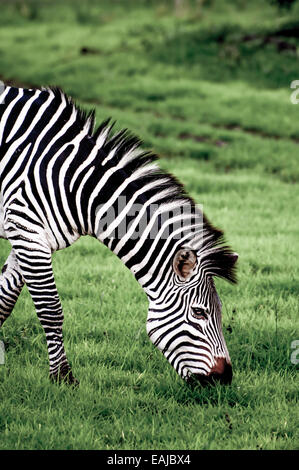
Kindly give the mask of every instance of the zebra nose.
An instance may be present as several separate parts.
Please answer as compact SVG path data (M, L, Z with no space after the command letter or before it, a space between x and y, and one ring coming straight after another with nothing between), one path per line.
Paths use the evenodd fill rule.
M217 381L219 380L221 384L230 384L232 380L232 368L231 364L227 362L225 358L216 358L215 363L215 364L212 368L208 377L213 381Z
M231 364L227 362L225 358L216 358L215 363L208 375L198 374L192 374L189 381L190 385L194 385L199 382L202 386L211 385L215 385L217 382L224 385L230 384L232 380L232 368Z

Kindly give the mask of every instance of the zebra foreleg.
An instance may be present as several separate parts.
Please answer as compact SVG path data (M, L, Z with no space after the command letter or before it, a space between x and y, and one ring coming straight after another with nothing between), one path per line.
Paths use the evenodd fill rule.
M18 298L24 284L24 280L21 273L14 251L12 250L9 255L2 269L0 277L0 327L3 325L4 321L8 318L12 311Z
M61 304L56 287L52 269L51 253L41 250L32 252L23 248L16 250L16 255L25 281L34 303L39 320L45 332L48 350L50 373L50 378L54 381L77 385L79 382L74 378L65 353L62 329L64 316Z
M13 211L10 211L6 223L6 232L13 247L20 271L34 303L38 318L45 332L48 350L50 373L50 377L53 381L64 382L75 385L79 383L74 377L67 360L64 348L62 329L63 323L63 313L54 278L52 267L51 251L47 243L44 232L37 227L35 232L32 228L27 229L14 220L14 216Z

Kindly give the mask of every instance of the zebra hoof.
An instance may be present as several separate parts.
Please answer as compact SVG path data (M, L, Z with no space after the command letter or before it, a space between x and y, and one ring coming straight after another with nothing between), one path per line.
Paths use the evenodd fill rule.
M79 381L74 377L70 368L68 364L63 364L58 370L58 371L54 373L50 373L50 379L53 383L57 383L59 384L64 383L73 387L75 387L79 386Z

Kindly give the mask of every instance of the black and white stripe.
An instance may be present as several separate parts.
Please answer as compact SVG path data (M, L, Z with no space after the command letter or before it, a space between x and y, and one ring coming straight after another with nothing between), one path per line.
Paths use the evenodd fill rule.
M8 239L13 247L0 278L0 325L9 316L24 283L26 283L47 338L51 377L74 382L65 354L62 335L63 314L52 271L51 253L70 245L82 235L89 235L97 238L109 247L128 267L145 290L149 300L147 330L150 338L182 377L221 375L220 358L228 365L230 360L223 336L221 322L221 306L211 277L220 276L234 282L234 266L237 256L227 247L223 246L222 232L212 226L175 178L159 169L155 164L156 156L142 150L140 141L125 130L112 135L109 121L104 122L94 131L94 112L86 114L58 89L29 90L5 87L0 104L0 237ZM185 248L195 262L187 276L184 258L179 267L185 266L182 276L173 266L175 255Z

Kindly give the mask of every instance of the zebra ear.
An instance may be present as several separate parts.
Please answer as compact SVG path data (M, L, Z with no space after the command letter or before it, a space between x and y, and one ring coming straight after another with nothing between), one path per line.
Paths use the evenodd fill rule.
M197 259L196 252L189 248L181 248L176 254L173 261L173 268L175 272L183 281L188 279L192 273L193 270L196 264Z

